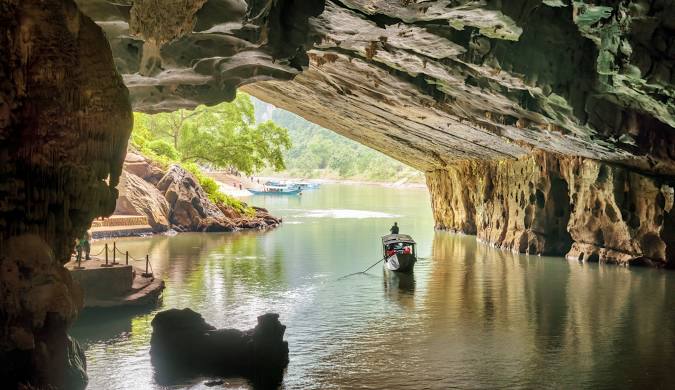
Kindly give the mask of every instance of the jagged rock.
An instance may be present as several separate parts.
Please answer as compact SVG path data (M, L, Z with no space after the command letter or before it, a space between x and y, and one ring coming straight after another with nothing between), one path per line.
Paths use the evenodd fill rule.
M167 201L163 194L156 188L136 175L123 171L118 188L119 192L115 212L119 214L136 215L142 215L147 216L149 225L152 227L154 232L163 232L168 230L170 224L169 219L169 215L170 209Z
M282 219L273 216L264 208L253 206L255 213L252 217L241 213L226 205L219 205L220 210L229 218L230 218L239 229L264 229L276 227L282 222Z
M236 227L208 197L193 175L177 165L172 165L157 186L168 202L170 209L169 219L174 228L179 231L201 231L208 232L231 231Z
M84 389L88 382L85 356L78 344L67 335L67 328L84 302L82 292L78 285L73 283L70 273L57 261L52 250L40 236L27 234L10 238L0 255L0 318L3 322L0 328L0 384L5 388L16 388L19 383L43 386L45 384L70 389Z
M419 2L360 1L252 1L180 0L182 7L158 9L152 3L135 1L121 11L100 0L79 0L78 4L107 30L120 71L131 88L135 108L146 111L167 110L226 99L237 85L256 96L426 171L442 169L456 160L519 158L536 148L552 152L617 162L648 171L675 175L674 149L675 103L673 99L672 43L674 11L666 2L615 2L599 5L579 3L515 0L493 3L440 0ZM264 36L271 37L261 46L249 45ZM273 52L294 56L267 56ZM260 28L252 35L249 26ZM219 93L212 85L220 82Z
M182 310L172 309L158 313L151 323L153 329L150 354L153 365L157 368L159 376L164 380L168 376L216 375L221 376L241 375L249 377L255 381L270 384L279 383L288 362L288 343L282 339L286 328L279 321L279 315L270 313L259 316L258 323L255 328L245 331L233 329L217 329L207 323L200 314L187 308Z
M154 186L158 183L165 174L165 173L162 169L151 163L141 155L133 152L127 152L124 163L124 170L141 178L148 182Z
M76 238L86 231L95 217L112 213L115 205L116 190L132 122L128 92L115 68L109 46L101 29L70 0L0 0L0 270L0 387L12 389L19 383L28 383L37 388L66 387L76 389L86 385L84 367L75 368L69 354L67 330L82 304L82 299L63 265L69 258ZM67 380L79 377L79 385ZM85 357L75 351L82 361Z
M103 0L76 0L81 9L104 28L114 51L119 71L124 75L126 85L133 91L132 100L136 109L148 112L173 110L179 107L194 107L200 103L213 104L234 98L237 87L247 82L272 78L286 81L297 75L308 62L304 47L309 41L308 18L323 11L323 2L314 0L169 0L161 2L137 0L114 4Z
M533 254L567 254L568 258L612 263L675 266L675 212L673 208L673 181L632 172L623 167L577 157L567 157L539 152L521 159L495 162L463 162L447 169L427 173L427 182L432 195L432 204L437 228L472 234L493 245L506 249Z

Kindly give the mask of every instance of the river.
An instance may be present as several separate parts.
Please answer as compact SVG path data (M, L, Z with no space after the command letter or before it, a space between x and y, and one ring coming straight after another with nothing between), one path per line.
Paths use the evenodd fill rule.
M90 389L206 388L203 377L167 386L157 383L149 357L150 323L157 310L190 307L216 327L252 328L259 314L270 311L279 313L289 342L290 362L282 384L286 388L367 388L371 389L472 388L666 388L675 385L675 309L675 272L571 262L561 258L515 255L476 242L475 238L434 231L428 192L424 189L394 189L378 186L332 184L296 197L256 197L253 202L284 218L283 226L268 232L196 233L117 240L117 245L138 258L149 253L155 273L165 279L167 285L160 308L139 313L119 313L82 317L70 331L86 351ZM338 280L343 275L365 269L381 257L380 238L395 221L417 240L420 259L411 278L384 273L380 264L367 273ZM233 378L225 381L228 388L248 388L246 380ZM104 241L98 241L91 250L96 253Z

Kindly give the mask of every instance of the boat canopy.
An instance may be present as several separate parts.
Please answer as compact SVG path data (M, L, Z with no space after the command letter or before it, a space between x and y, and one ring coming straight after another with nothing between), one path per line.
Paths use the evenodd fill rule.
M412 238L411 236L404 234L391 234L382 237L382 241L383 245L388 245L394 243L402 243L415 244L415 242Z

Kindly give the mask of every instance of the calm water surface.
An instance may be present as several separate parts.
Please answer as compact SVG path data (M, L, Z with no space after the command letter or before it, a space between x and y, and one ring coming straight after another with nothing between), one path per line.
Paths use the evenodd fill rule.
M556 258L514 255L476 243L475 238L434 232L428 193L422 189L392 189L375 186L327 185L298 197L258 197L252 202L284 217L284 226L272 231L223 234L188 234L117 240L118 246L139 258L149 252L155 271L168 283L160 308L143 312L83 317L71 331L86 350L91 389L205 388L203 378L167 386L157 384L149 358L150 322L158 310L188 307L199 312L214 326L247 329L255 325L257 316L268 311L279 312L286 327L291 359L282 385L288 389L307 388L438 389L457 388L672 388L675 384L675 272L583 264ZM418 241L420 257L413 276L386 274L378 264L368 274L337 280L341 276L366 268L380 257L379 239L395 221ZM246 379L227 379L228 388L249 388ZM94 254L103 242L95 244Z

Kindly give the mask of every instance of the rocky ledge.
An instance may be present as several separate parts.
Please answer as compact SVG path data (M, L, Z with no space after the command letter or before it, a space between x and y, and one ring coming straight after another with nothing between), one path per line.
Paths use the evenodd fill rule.
M166 171L139 155L130 151L127 155L118 188L120 195L117 201L116 213L145 215L154 232L162 232L171 229L181 232L193 231L200 232L224 232L242 229L263 229L276 227L282 220L271 215L266 209L254 207L255 215L247 215L226 204L216 204L210 200L194 175L178 165L173 165Z
M255 383L267 387L272 387L280 382L288 362L288 344L283 338L286 327L279 322L279 315L270 313L259 316L257 325L252 329L245 331L234 329L217 329L207 323L200 314L186 308L181 310L172 309L158 313L151 323L153 330L151 341L151 360L157 371L157 378L160 383L169 384L182 378L198 376L241 376L249 378Z

